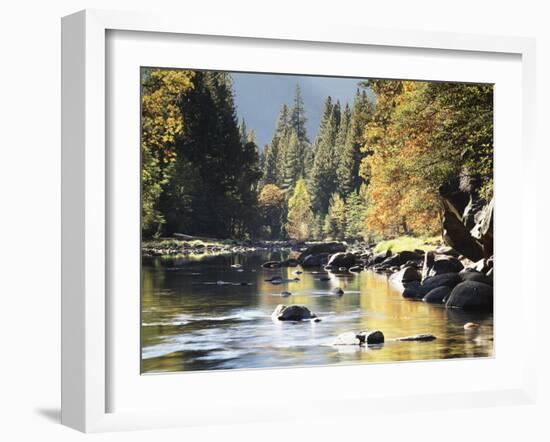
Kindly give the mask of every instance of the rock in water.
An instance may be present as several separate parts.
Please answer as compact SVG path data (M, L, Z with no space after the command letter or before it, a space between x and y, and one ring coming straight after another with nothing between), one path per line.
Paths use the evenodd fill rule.
M373 331L369 331L363 332L358 333L356 337L360 342L362 344L372 345L384 343L384 334L378 330Z
M281 291L281 296L286 297L291 296L291 293L287 291L283 291L282 293Z
M336 339L334 345L357 345L361 346L366 344L367 345L375 345L384 343L384 336L382 332L378 330L373 331L363 331L358 333L352 332L346 332L339 335Z
M300 321L304 320L313 319L317 316L311 312L307 307L298 305L278 305L272 314L272 318L277 320L284 321Z
M443 303L446 297L448 297L451 292L450 288L446 286L442 286L431 290L421 299L425 302L430 303L439 304Z
M342 289L338 287L333 290L333 293L338 296L342 296L344 293L343 289Z
M485 283L474 281L465 281L454 287L446 303L446 307L451 308L460 308L465 310L489 312L493 310L493 287Z
M356 258L354 254L350 253L342 252L331 255L328 262L327 267L336 268L342 268L347 269L355 265Z
M312 255L329 254L341 252L346 252L346 247L344 244L336 242L330 242L328 243L323 243L315 244L309 247L303 252L299 255L298 260L302 263L307 256Z
M457 285L462 282L461 278L458 274L454 273L447 273L426 278L422 284L423 289L426 290L426 293L435 288L443 286L446 286L452 289Z
M470 271L460 272L460 275L463 281L475 281L487 284L492 286L493 284L493 279L488 276L482 273L475 270L468 270Z
M399 338L395 340L402 341L423 341L423 342L435 340L436 338L434 335L430 334L420 334L416 335Z
M397 284L404 284L415 281L420 281L420 273L415 268L411 266L407 266L390 276L391 281Z

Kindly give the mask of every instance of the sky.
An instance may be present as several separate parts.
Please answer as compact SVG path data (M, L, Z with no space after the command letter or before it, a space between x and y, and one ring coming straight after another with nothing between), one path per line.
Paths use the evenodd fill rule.
M307 121L306 126L309 139L313 143L318 129L325 99L330 95L335 103L338 99L343 107L347 101L351 105L355 95L358 83L361 79L329 77L319 77L295 75L244 73L232 73L238 119L244 118L248 130L254 129L256 133L257 143L261 149L271 141L281 107L285 103L292 106L296 85L300 85L306 112Z

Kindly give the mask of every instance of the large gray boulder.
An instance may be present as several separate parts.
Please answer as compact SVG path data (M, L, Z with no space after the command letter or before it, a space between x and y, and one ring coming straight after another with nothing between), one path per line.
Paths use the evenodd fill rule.
M285 321L299 321L313 319L317 316L311 312L307 307L299 305L278 305L272 314L272 319L276 320Z
M459 308L464 310L488 312L493 310L493 287L484 283L476 281L464 281L453 288L453 289L446 303L446 307L451 308Z
M299 255L298 260L301 263L308 255L331 254L346 251L346 247L343 243L333 242L323 243L314 244L310 246L304 251Z
M356 262L356 257L353 253L345 252L339 252L330 256L329 261L328 259L327 267L334 268L345 268L349 269L349 268L354 266Z
M458 180L445 184L438 189L443 207L443 238L446 244L467 258L475 262L481 259L490 257L493 253L493 234L494 198L487 202L480 196L479 191L481 184L480 177L473 174L464 166Z

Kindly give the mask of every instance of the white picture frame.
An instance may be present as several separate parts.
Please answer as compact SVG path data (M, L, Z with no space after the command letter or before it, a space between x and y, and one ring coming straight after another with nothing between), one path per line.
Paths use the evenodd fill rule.
M198 18L183 23L175 17L138 13L87 10L62 18L62 355L62 424L87 432L208 424L210 420L199 408L192 414L177 408L145 411L109 411L108 396L112 387L108 375L112 361L107 329L112 319L108 297L109 275L108 247L111 230L107 228L110 206L106 122L109 117L107 109L108 86L106 81L107 51L106 36L109 31L153 32L164 35L215 36L222 38L263 39L272 41L320 43L385 48L400 48L404 51L418 49L475 53L481 60L485 54L510 54L521 58L521 147L516 154L521 158L524 188L532 188L535 148L533 138L535 94L535 47L532 39L360 28L333 27L329 30L307 26L297 28L287 25L217 23ZM311 398L312 406L304 413L309 416L329 416L335 413L333 401L338 401L339 413L365 412L370 408L389 412L406 409L412 405L417 409L432 409L534 402L535 392L534 360L528 356L534 353L535 325L524 320L521 324L525 339L521 373L508 384L486 390L408 395L390 394L377 396L376 404L354 397ZM247 414L218 411L217 422L240 422L291 418L293 414L276 407L260 410L244 398L234 397L235 404L255 412ZM534 279L526 278L521 283L522 300L520 304L525 316L536 307ZM528 231L535 221L534 204L528 204L536 196L521 190L523 209L521 217L522 231ZM520 259L530 255L534 246L525 241L519 251Z

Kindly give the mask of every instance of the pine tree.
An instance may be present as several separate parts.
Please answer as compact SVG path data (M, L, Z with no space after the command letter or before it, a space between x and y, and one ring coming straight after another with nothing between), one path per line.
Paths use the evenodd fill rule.
M345 197L358 189L363 181L359 173L359 169L362 158L361 149L363 142L363 132L366 125L371 121L373 112L373 106L369 101L365 90L361 91L357 90L350 117L346 139L340 154L338 168L337 167L338 192Z
M346 199L346 227L345 234L346 238L355 239L360 239L367 238L368 236L366 228L367 208L367 186L363 183L358 190L350 193Z
M283 186L286 153L290 132L290 114L288 106L284 104L281 109L275 132L272 141L271 146L276 156L275 163L275 170L274 175L276 179L274 183L279 186Z
M330 196L330 204L328 213L325 219L324 231L327 236L331 238L340 240L344 239L346 231L346 210L345 201L336 192Z
M335 166L338 172L338 170L345 147L345 144L348 137L351 117L351 112L348 104L347 103L344 111L341 115L340 121L337 133L335 140L334 151L336 163Z
M298 179L303 177L303 162L301 156L301 144L296 131L292 130L289 136L289 140L286 146L283 168L282 187L284 189L289 189L293 188Z
M243 117L239 126L239 133L241 138L241 142L244 146L248 140L248 133L245 121Z
M278 183L277 171L278 147L276 143L275 144L265 145L262 156L262 185L273 184Z
M339 104L332 105L332 100L330 96L325 101L324 111L319 130L314 147L314 157L309 178L310 188L313 206L316 212L322 214L326 214L328 210L330 196L336 189L336 175L335 168L336 160L334 150L334 146L340 118L340 113Z
M291 239L305 240L310 238L311 233L311 229L314 219L314 215L311 206L310 197L304 179L299 179L295 186L293 194L288 203L288 212L286 229Z
M296 133L299 141L305 143L309 143L306 131L306 124L307 120L305 112L305 108L299 84L296 85L294 100L293 105L290 114L290 125Z

